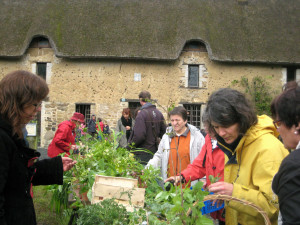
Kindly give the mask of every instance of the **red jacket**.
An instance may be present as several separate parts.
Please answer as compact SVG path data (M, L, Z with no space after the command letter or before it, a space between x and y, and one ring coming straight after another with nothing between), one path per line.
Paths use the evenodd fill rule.
M101 121L102 122L97 122L96 124L96 128L99 132L100 131L99 128L99 124L102 132L103 132L104 126L103 122Z
M217 176L221 178L220 181L224 181L224 154L221 149L217 147L212 151L211 137L207 134L205 138L205 143L202 148L200 153L197 157L193 162L193 163L188 165L188 166L185 170L181 172L187 182L190 180L192 181L203 178L206 175L206 186L210 185L209 175ZM219 210L219 211L211 213L211 216L215 219L219 219L223 221L225 220L221 215L223 210Z
M66 156L70 155L69 150L71 149L71 145L75 145L75 132L76 124L73 123L69 121L64 121L58 125L58 128L52 141L48 148L48 156L52 158L62 153L66 153Z

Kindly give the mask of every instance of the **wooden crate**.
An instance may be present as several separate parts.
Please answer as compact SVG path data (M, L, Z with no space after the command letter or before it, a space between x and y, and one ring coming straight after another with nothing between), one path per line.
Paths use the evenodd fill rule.
M138 180L136 179L127 178L119 177L115 177L96 175L94 183L92 189L92 199L91 203L94 204L99 202L105 199L111 198L115 198L117 203L124 205L128 211L133 211L135 206L136 207L140 208L144 207L145 188L138 188Z

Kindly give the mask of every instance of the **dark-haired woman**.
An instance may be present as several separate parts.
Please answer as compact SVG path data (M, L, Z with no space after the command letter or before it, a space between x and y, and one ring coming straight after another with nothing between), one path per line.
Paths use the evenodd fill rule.
M225 88L217 91L212 94L208 100L205 113L207 113L209 122L213 128L219 147L225 154L224 182L219 182L212 184L208 187L209 191L218 194L223 194L228 195L251 202L263 209L267 214L270 219L272 224L277 224L278 210L277 196L272 191L271 186L272 180L278 169L282 160L289 153L278 139L278 133L273 124L272 119L265 115L257 117L253 108L243 94L235 90ZM226 225L235 225L240 224L255 225L264 224L264 220L258 211L252 209L247 206L236 202L230 201L225 207L225 215Z
M185 169L186 169L189 164L193 162L195 158L199 155L201 149L204 144L204 138L199 129L187 123L187 110L183 107L179 106L174 108L169 114L172 126L167 128L166 132L163 136L161 141L158 147L158 150L153 157L148 163L146 167L147 169L150 165L156 168L160 168L163 180L165 180L171 176L175 176Z
M279 132L284 144L286 148L294 150L283 160L278 172L273 179L272 187L274 191L278 196L279 200L279 205L283 224L300 224L300 216L299 212L300 206L300 86L295 82L290 82L285 86L285 90L277 97L273 101L271 107L272 116L274 120L274 124Z
M134 121L132 118L131 113L129 108L124 108L122 112L122 116L121 117L118 121L116 129L116 132L120 132L119 145L121 147L125 148L127 145L128 140L131 134L133 126L134 126Z
M22 130L25 125L36 116L37 112L41 110L41 102L47 95L49 91L48 87L45 81L38 76L29 72L23 71L15 71L5 76L0 82L0 224L7 225L32 225L36 224L36 220L32 196L32 185L62 184L63 180L63 171L69 170L76 162L69 158L65 157L59 157L38 161L40 154L36 151L27 147L23 138Z

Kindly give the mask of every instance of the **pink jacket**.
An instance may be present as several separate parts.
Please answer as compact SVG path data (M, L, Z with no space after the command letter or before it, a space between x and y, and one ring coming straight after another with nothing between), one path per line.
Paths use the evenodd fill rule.
M205 138L205 143L202 148L200 153L193 162L192 164L189 164L187 168L183 171L181 173L188 183L189 180L193 181L202 178L206 175L206 186L210 185L209 175L217 176L221 178L220 181L224 181L224 167L225 159L223 151L217 147L212 151L212 147L211 138L208 134ZM224 221L221 215L223 210L221 210L211 213L211 215L214 219L219 219Z
M69 150L71 149L71 145L75 145L75 132L76 124L73 123L69 121L64 121L58 125L58 128L52 141L48 148L48 156L52 158L62 153L66 153L65 156L66 156L70 155Z

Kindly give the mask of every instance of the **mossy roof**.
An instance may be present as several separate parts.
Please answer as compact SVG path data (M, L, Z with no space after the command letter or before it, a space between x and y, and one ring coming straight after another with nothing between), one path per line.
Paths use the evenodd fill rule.
M200 40L206 45L210 59L218 61L241 62L253 62L286 64L300 64L300 46L299 41L300 33L299 0L24 0L0 0L0 57L21 57L26 51L33 38L37 36L48 37L57 57L78 58L133 58L140 59L173 60L178 58L186 42L193 40Z

